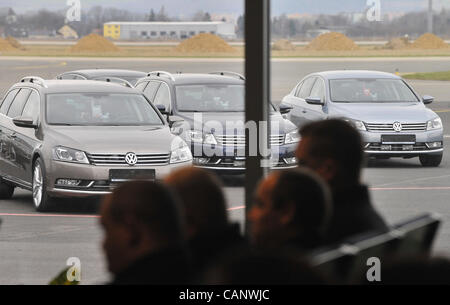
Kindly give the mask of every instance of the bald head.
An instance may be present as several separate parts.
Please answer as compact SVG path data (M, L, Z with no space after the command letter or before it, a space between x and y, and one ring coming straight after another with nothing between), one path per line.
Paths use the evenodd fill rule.
M184 208L188 230L188 235L192 236L198 234L207 233L213 230L219 230L225 227L228 222L227 218L225 198L221 188L221 184L218 178L213 174L205 170L193 167L188 167L177 170L168 176L165 181L178 195Z

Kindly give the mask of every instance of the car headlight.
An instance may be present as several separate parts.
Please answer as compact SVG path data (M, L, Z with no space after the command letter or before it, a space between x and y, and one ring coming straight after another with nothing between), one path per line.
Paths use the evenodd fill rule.
M444 128L443 127L441 118L438 117L434 119L427 122L427 130L432 130Z
M177 148L173 148L171 152L170 161L171 164L176 163L191 161L193 157L190 149L187 144L184 141L180 143L180 144Z
M82 151L60 146L56 146L58 147L53 148L53 159L59 161L77 163L89 164L89 161L85 153Z
M189 130L187 133L187 140L196 143L201 143L214 145L218 143L217 142L213 134L209 133L204 133L200 131L193 130Z
M300 140L300 135L298 131L298 129L294 129L293 131L286 133L285 138L285 144L287 144L298 143Z
M365 126L364 122L358 120L348 119L343 119L349 123L358 130L363 131L367 131L367 130Z

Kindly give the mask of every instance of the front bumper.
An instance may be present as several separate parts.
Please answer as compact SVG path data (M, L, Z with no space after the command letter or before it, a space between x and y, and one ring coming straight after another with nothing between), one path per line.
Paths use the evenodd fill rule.
M390 132L375 132L361 131L362 138L364 143L364 152L370 157L378 158L393 157L411 158L423 155L442 154L444 150L443 143L443 129L439 130L414 132L404 132L400 133ZM383 142L381 137L385 135L392 135L396 136L401 135L415 135L415 142ZM440 142L442 146L438 147L431 147L429 143Z
M193 144L191 150L194 156L194 160L193 165L196 167L212 170L218 173L225 174L243 174L245 171L245 147L240 147L238 148L218 146L214 147L214 154L211 154L211 145ZM270 169L275 170L294 168L298 166L296 162L292 163L298 143L293 143L291 144L286 144L273 147L270 165ZM198 162L199 159L207 159L207 162Z
M115 181L110 180L109 169L144 169L155 170L155 180L161 180L173 171L179 168L192 165L191 161L166 165L152 166L99 166L87 164L79 164L64 162L52 161L50 165L46 170L47 190L50 196L61 197L75 197L98 196L111 193L113 189L122 183L133 179L123 179ZM77 186L57 185L56 182L59 179L66 179L81 180L82 182Z

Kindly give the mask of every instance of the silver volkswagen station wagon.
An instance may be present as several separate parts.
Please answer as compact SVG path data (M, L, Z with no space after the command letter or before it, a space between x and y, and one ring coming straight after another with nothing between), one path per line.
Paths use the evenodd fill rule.
M10 88L0 106L0 200L12 197L15 187L20 187L31 191L35 208L39 211L47 210L51 205L54 197L93 196L109 193L116 186L124 181L136 179L156 180L162 178L175 168L192 164L192 156L189 148L185 142L171 133L168 123L152 103L140 91L117 84L85 80L46 80L36 77L26 77Z
M401 77L389 73L373 71L345 71L329 71L310 74L303 78L293 90L282 100L281 107L290 110L287 116L291 121L299 127L311 121L332 118L341 118L353 124L360 132L363 138L365 151L369 157L380 158L400 157L405 158L419 157L422 166L440 166L443 154L443 125L440 117L430 109L425 106L433 101L433 97L429 96L420 97Z

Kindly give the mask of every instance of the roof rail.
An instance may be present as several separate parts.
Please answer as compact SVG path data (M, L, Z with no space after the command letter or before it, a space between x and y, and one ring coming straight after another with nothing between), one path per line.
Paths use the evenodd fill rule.
M102 76L104 77L98 77L93 79L93 80L102 81L108 82L115 83L125 86L125 87L134 88L134 87L131 83L124 79L116 77L106 77Z
M43 78L35 76L26 76L21 79L20 82L25 83L23 82L28 82L36 84L41 86L45 88L47 88L47 84L46 86L45 81Z
M162 75L167 77L173 81L175 81L175 80L172 74L168 72L164 71L152 71L148 73L147 76L155 75L159 77L160 76Z
M238 78L242 80L245 80L245 77L242 75L238 73L227 71L215 71L213 72L208 73L211 74L216 74L226 76L233 76Z

